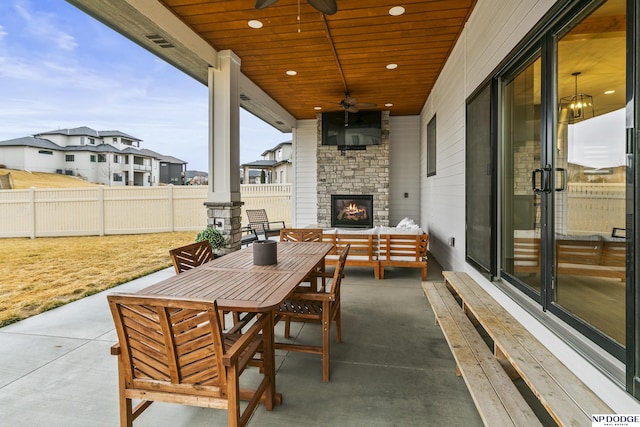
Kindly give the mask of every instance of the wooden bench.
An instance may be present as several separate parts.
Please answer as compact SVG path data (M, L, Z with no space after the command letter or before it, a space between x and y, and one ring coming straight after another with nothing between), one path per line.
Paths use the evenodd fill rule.
M556 238L556 244L557 274L589 276L620 279L624 281L626 277L626 242L622 240L600 240L561 238ZM514 239L514 268L516 273L540 273L540 239L533 237L519 237Z
M378 257L379 263L379 278L384 280L384 267L391 267L416 268L421 270L422 279L424 282L427 278L427 261L428 235L425 233L419 235L401 234L379 234L379 253Z
M323 241L334 244L334 248L326 258L326 265L335 265L343 249L347 244L351 247L346 266L354 266L373 267L375 279L384 279L384 267L396 267L417 268L421 270L422 280L426 280L427 272L427 260L428 238L427 233L415 234L391 234L341 233L323 233Z
M436 321L440 326L451 349L456 363L456 373L463 377L484 424L488 426L533 426L542 425L513 382L465 314L443 282L423 282L423 289L432 307Z
M471 320L476 323L486 332L493 342L493 354L512 378L519 377L524 381L558 425L565 426L591 426L591 414L608 414L614 412L590 389L509 313L467 274L445 271L443 274L447 288L461 300L462 309Z
M337 265L340 255L349 244L350 248L349 255L346 261L346 266L356 266L373 267L375 279L379 279L378 242L378 236L375 234L363 234L338 233L334 234L323 234L323 241L329 243L333 243L333 249L325 259L325 265Z

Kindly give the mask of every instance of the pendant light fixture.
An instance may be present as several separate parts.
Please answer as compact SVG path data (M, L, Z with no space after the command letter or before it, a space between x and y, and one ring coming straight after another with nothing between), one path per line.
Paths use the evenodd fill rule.
M578 93L578 77L582 72L575 72L571 74L575 79L575 86L574 95L560 98L560 110L561 118L564 117L566 122L570 124L576 123L580 121L594 117L594 111L593 96L582 93ZM566 115L562 114L566 111Z

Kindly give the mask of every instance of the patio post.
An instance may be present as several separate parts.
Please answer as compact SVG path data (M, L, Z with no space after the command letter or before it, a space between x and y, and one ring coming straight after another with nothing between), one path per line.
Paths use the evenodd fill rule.
M240 103L239 94L240 58L229 50L218 53L218 68L210 67L208 71L209 105L209 184L208 201L204 204L207 208L207 225L218 228L228 241L223 252L235 251L240 248L241 232L241 210L239 137L239 113Z

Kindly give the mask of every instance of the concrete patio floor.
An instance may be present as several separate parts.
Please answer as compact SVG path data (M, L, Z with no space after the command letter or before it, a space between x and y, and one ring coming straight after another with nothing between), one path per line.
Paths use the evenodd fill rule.
M283 404L269 413L260 405L250 422L250 426L478 426L483 425L462 378L456 376L454 360L439 328L435 325L430 307L422 292L419 271L410 269L388 269L385 280L374 280L372 269L346 268L342 291L343 342L331 346L331 382L322 383L320 356L280 351L276 354L278 391L283 394ZM0 424L10 426L118 426L117 360L108 352L116 338L105 295L113 291L133 292L174 274L173 269L169 268L112 289L0 329ZM133 423L138 426L196 426L227 425L227 411L159 403L155 403ZM320 342L319 325L299 325L291 330L297 340ZM441 280L441 270L433 261L429 268L429 280ZM282 339L282 323L276 328L276 339Z

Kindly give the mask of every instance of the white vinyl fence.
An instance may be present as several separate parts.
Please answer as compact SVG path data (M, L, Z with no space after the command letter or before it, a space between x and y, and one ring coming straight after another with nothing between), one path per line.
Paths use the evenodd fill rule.
M207 213L204 204L207 200L208 187L204 186L170 186L157 187L100 187L65 189L0 190L0 237L39 237L151 233L181 231L199 231L206 226ZM247 223L244 209L265 208L271 221L283 220L288 226L291 222L291 184L257 184L241 186L242 199L245 203L242 213L242 223Z
M626 188L624 183L619 184L597 183L570 183L567 188L567 195L568 211L567 224L568 234L588 234L599 233L607 235L611 233L614 227L625 228Z

